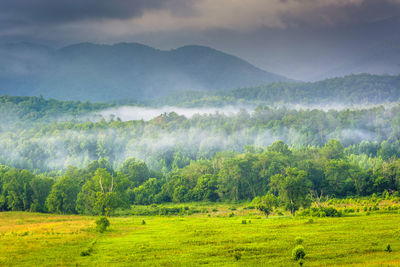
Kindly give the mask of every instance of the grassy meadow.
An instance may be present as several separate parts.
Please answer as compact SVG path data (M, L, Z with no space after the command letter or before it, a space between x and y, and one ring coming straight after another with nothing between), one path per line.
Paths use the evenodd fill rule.
M196 207L201 211L190 215L150 216L122 216L110 218L111 225L105 233L98 233L95 229L95 217L72 215L57 215L22 212L0 212L0 266L195 266L208 264L215 266L299 266L299 263L292 259L292 250L296 245L296 238L301 238L306 254L303 266L400 266L400 214L396 211L387 212L381 211L356 212L340 217L331 218L275 216L266 219L255 210L247 209L245 205L236 205L218 204L213 206ZM387 244L391 244L392 252L385 251Z

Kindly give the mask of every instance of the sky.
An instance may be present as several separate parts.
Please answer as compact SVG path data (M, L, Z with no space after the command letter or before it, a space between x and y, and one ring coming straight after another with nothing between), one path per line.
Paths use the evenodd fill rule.
M162 49L170 49L189 44L206 45L238 56L263 69L300 80L315 80L326 77L345 74L349 72L370 72L396 74L400 71L400 66L396 63L400 53L398 48L400 43L400 0L211 0L57 0L0 0L0 42L33 42L58 47L81 42L90 42L111 44L121 42L138 42Z

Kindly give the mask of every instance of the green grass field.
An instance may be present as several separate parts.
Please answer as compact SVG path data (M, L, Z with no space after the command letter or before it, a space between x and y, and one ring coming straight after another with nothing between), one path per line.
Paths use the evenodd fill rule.
M363 213L340 218L274 217L267 219L254 215L254 211L246 214L238 211L236 216L230 217L220 213L216 215L196 214L189 216L146 216L112 217L110 229L102 234L95 232L95 217L67 215L54 215L20 212L0 212L0 266L194 266L206 264L225 266L299 266L292 258L291 253L296 244L295 238L301 236L306 253L303 266L348 266L400 266L400 213L373 213L368 216ZM385 251L387 244L391 245L393 251L389 253ZM81 256L81 251L89 251L91 255Z

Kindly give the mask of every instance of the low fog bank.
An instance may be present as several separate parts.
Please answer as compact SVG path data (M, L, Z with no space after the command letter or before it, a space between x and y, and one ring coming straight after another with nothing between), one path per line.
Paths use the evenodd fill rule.
M105 120L120 118L124 121L133 120L149 120L165 113L174 112L189 118L186 122L173 116L164 115L154 122L95 124L75 124L76 117L71 122L58 124L59 120L55 119L54 123L38 122L30 126L25 120L8 129L8 123L0 121L0 163L22 168L47 170L64 169L69 165L81 167L85 166L91 161L105 156L116 165L120 164L128 157L136 157L145 161L152 168L161 169L164 163L171 167L173 160L180 155L187 161L191 159L207 158L219 151L243 151L245 146L251 145L264 148L277 140L281 140L292 146L322 145L331 138L339 139L345 146L366 141L396 140L399 130L391 125L393 120L399 121L399 104L394 108L390 109L388 105L378 110L357 112L350 114L345 113L307 112L291 112L296 109L312 109L316 106L290 106L270 108L256 110L254 107L236 106L197 108L161 107L162 108L124 106L103 110L85 115L88 120L99 120L102 116ZM367 106L346 106L345 109L363 109ZM330 105L327 109L345 108L341 105ZM204 115L200 120L192 116L196 114ZM215 113L228 115L226 116L210 115ZM11 114L8 120L18 115ZM343 121L343 116L350 119Z
M84 167L91 161L103 157L109 158L114 165L119 166L127 157L135 157L144 161L152 168L161 170L163 161L169 161L169 166L176 155L186 155L188 160L192 159L207 158L219 151L231 151L242 152L245 146L252 146L265 148L277 140L282 140L290 145L307 145L310 141L308 137L294 129L285 127L274 131L267 129L244 128L234 131L228 131L211 127L200 128L192 127L185 129L166 130L153 125L148 125L141 129L129 128L123 130L106 128L97 130L73 130L55 131L36 138L34 133L17 135L6 133L0 133L0 158L1 162L19 167L31 169L44 169L51 170L64 169L69 165L80 167ZM337 138L343 142L357 143L363 140L375 140L376 136L373 132L369 132L358 129L346 129L333 132L326 137L325 142L330 138Z
M180 115L182 115L189 119L196 115L202 115L223 114L228 116L235 115L241 111L245 111L251 114L258 108L256 106L246 105L228 105L230 106L214 107L205 107L189 108L172 106L156 107L123 106L102 110L81 118L83 120L99 121L102 117L106 120L115 119L119 118L121 121L140 120L148 121L161 115L161 114L174 112ZM297 110L320 110L325 111L333 110L337 111L348 110L359 110L379 107L390 108L398 104L397 103L377 104L345 104L341 103L313 104L307 105L294 103L292 104L277 104L269 107L277 109L282 108Z
M157 108L151 107L125 106L107 109L95 113L99 115L105 119L115 118L119 118L123 121L138 120L142 120L147 121L152 119L161 115L161 114L174 112L187 118L192 118L195 114L202 115L213 114L220 113L218 114L232 115L236 114L242 110L245 110L249 112L253 111L256 108L248 106L235 106L213 107L187 108L170 106L166 106Z
M122 131L116 129L86 130L74 130L56 131L40 137L23 134L19 136L8 133L0 133L0 162L30 169L64 169L69 165L80 167L84 167L91 161L103 157L110 159L114 164L119 165L128 157L135 157L143 160L153 168L161 170L160 162L172 160L176 154L182 153L193 159L197 158L208 157L219 151L243 151L244 146L249 145L260 147L265 147L280 139L287 140L290 135L284 136L279 136L272 133L268 130L257 131L249 129L245 129L227 133L222 129L205 129L193 128L169 131L149 126L144 128L142 133L136 133L133 127Z
M293 103L289 104L275 105L275 107L285 107L289 109L300 110L321 110L326 112L330 110L338 111L349 110L358 110L369 109L378 107L391 108L395 106L399 105L399 103L391 103L373 104L363 103L357 104L335 103L308 104L306 105L304 104Z

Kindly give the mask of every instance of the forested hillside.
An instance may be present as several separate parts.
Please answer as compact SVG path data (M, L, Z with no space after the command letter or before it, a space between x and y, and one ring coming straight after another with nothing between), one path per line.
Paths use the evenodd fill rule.
M284 103L289 104L312 104L322 106L328 106L356 104L373 104L398 101L400 96L400 76L383 76L367 74L359 74L306 83L298 82L287 82L273 83L266 85L255 87L247 87L215 92L178 92L165 97L160 100L161 104L191 106L214 105L239 104L257 104L280 105Z
M72 45L58 49L26 43L19 44L0 44L0 94L23 95L50 97L63 100L100 101L119 100L128 98L133 99L156 98L177 90L192 90L213 91L251 85L255 86L288 79L284 77L264 71L237 57L203 46L186 46L167 51L157 49L137 43L121 43L113 45L100 45L89 43L84 43Z

